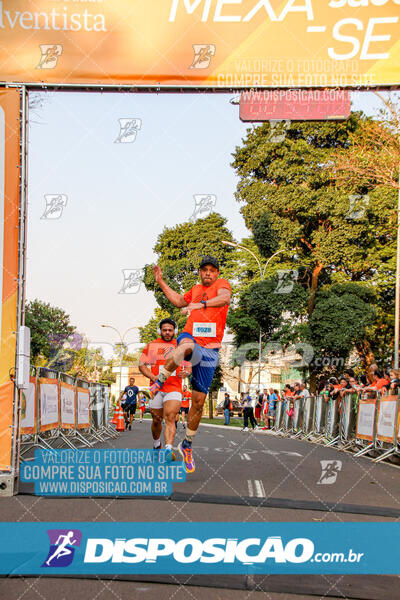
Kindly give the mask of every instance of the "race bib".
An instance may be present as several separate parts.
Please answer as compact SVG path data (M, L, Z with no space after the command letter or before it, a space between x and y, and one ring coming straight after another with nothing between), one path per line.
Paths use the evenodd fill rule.
M193 337L216 337L216 323L193 322Z

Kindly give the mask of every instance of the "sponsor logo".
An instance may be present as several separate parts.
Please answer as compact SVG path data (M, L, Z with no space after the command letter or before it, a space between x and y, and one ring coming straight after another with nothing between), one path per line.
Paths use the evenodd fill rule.
M45 561L41 567L67 567L72 563L74 556L75 548L80 546L82 535L80 530L55 529L51 530L47 530L50 542L50 547Z
M247 564L265 563L269 558L277 563L293 563L297 564L309 561L314 553L314 543L308 538L295 538L284 544L280 536L268 537L264 542L261 538L249 538L244 540L221 538L211 538L203 541L196 538L184 538L177 541L169 538L117 538L113 540L106 538L91 538L87 540L84 559L84 563L104 563L109 561L113 563L156 563L159 558L172 557L177 563L186 564L197 562L210 564L221 563L233 563L237 561Z

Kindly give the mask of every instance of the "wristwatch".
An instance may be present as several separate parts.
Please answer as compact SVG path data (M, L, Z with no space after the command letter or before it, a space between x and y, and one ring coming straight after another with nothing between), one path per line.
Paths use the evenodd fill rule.
M205 300L201 300L200 303L202 303L205 310L206 307L207 309L207 305Z

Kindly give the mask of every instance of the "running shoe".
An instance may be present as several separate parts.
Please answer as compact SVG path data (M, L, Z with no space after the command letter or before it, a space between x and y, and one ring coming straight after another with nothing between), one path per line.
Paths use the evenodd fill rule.
M178 450L181 455L186 467L186 472L191 473L195 472L195 464L194 460L192 456L192 451L191 447L187 446L187 447L183 446L185 440L178 445Z
M246 427L247 428L244 428L240 431L248 431L250 430Z
M153 399L157 393L161 390L161 384L157 381L156 380L149 388L142 390L142 393L149 399Z
M166 462L172 462L176 460L176 456L172 449L165 449L165 458Z

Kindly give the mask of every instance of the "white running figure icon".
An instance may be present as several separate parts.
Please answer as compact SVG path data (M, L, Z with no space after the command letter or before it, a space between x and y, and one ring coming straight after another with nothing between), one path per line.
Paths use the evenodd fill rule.
M51 557L47 560L45 564L49 566L51 561L55 558L59 558L66 555L71 554L71 550L65 546L69 545L73 545L78 540L71 539L73 535L73 531L69 531L67 535L60 535L55 543L58 547L57 548Z

